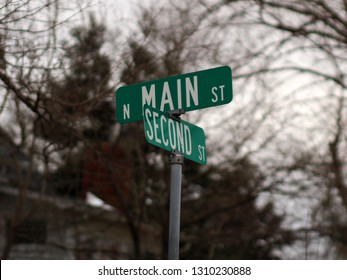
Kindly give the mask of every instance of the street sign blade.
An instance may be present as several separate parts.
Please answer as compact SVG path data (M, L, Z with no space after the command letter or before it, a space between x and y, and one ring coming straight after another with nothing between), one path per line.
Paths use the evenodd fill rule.
M203 129L186 121L181 120L179 121L169 118L168 114L160 111L148 105L144 105L143 112L144 126L145 136L148 142L156 146L164 149L168 151L176 151L182 153L184 157L191 160L199 163L205 165L207 161L206 156L206 150L205 135Z
M117 121L122 124L142 120L143 116L143 106L146 104L163 112L165 112L182 109L186 112L205 108L217 106L229 103L233 99L232 88L232 71L229 65L185 74L124 86L119 88L116 92L116 113Z

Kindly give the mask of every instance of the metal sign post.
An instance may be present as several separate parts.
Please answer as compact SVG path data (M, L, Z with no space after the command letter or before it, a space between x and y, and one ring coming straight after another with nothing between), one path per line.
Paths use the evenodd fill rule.
M116 111L117 121L121 124L144 120L144 131L147 142L171 152L170 157L171 172L170 185L168 260L179 260L180 222L181 194L182 172L184 158L206 165L206 143L203 129L180 119L180 115L186 112L226 104L232 101L233 96L232 89L232 70L228 65L190 73L120 87L116 92Z
M180 229L180 219L181 197L182 169L184 158L182 154L174 150L170 155L171 174L170 183L170 199L169 222L168 259L171 260L179 260L179 251Z

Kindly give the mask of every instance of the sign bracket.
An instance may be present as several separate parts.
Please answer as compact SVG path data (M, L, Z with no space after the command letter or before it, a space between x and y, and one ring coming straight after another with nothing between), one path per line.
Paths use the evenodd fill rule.
M167 113L168 117L174 120L179 121L181 120L181 114L185 114L185 110L181 109L177 109L177 110L168 111Z

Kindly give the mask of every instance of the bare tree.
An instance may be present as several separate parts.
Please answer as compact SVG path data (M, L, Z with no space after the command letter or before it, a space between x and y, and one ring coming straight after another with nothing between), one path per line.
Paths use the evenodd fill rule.
M347 82L345 73L346 63L346 28L347 24L346 9L346 2L341 0L331 1L322 0L308 1L285 1L256 0L252 1L219 1L214 10L216 14L221 12L222 8L225 17L230 19L230 28L234 28L236 24L250 36L242 42L247 48L242 61L249 61L241 66L235 78L246 78L259 77L264 83L273 84L274 80L281 81L277 86L281 91L274 87L275 93L286 97L287 101L283 99L281 104L288 107L284 114L294 111L297 118L293 124L297 127L291 131L285 130L291 141L282 142L284 146L288 144L286 154L287 167L291 166L292 170L298 170L294 165L307 175L312 185L319 189L320 202L317 206L322 211L314 211L314 217L318 223L313 222L312 230L320 232L324 236L329 236L339 244L346 242L338 237L334 239L333 231L329 232L324 221L328 212L334 217L334 212L340 215L340 219L330 219L330 225L344 228L347 208L346 200L347 180L345 175L346 163L345 159L346 133L345 127L346 119L346 106L345 93ZM235 18L234 9L242 9L246 4L248 8L245 13ZM295 139L300 146L288 145ZM302 155L292 157L289 151L294 152ZM296 186L305 185L305 181L298 181ZM337 212L336 204L341 208Z
M61 60L61 37L63 31L75 15L79 13L89 5L88 0L80 6L72 2L50 1L19 1L5 0L0 5L0 79L1 117L7 121L2 127L12 136L17 145L18 153L24 154L28 162L23 166L23 159L14 157L14 164L18 180L15 180L15 186L18 191L16 206L10 222L9 230L2 257L7 258L10 252L15 229L32 213L26 207L29 183L33 180L33 173L39 169L44 170L44 174L47 175L51 154L56 148L38 138L33 131L38 120L43 120L50 123L50 125L62 126L57 119L52 118L52 113L43 101L49 98L48 85L50 80L61 72L64 66ZM35 189L42 192L45 187L45 182L35 182Z

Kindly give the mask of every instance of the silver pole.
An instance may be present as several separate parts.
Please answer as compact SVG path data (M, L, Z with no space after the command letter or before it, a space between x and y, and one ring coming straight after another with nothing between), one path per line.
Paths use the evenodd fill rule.
M171 260L179 260L179 250L180 228L180 218L181 196L182 168L184 159L183 155L174 150L170 155L171 174L170 183L170 201L169 222L168 259Z

